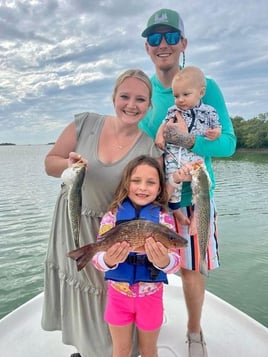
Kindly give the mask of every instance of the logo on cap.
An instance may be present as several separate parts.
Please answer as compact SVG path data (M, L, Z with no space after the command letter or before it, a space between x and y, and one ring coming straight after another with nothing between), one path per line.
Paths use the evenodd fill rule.
M160 16L160 14L156 14L155 17L154 21L155 23L159 23L168 22L168 17L166 13L162 13Z

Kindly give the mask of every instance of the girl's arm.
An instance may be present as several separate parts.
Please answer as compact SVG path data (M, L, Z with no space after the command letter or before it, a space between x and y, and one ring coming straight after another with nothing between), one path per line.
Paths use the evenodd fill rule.
M117 268L118 264L126 260L130 250L130 245L126 242L120 242L122 243L117 243L110 247L106 252L102 251L95 254L92 259L92 263L96 269L104 272L113 269ZM97 238L97 241L101 239L101 235L108 231L115 226L116 219L114 214L109 210L103 217L101 221L99 230L99 234Z
M151 238L146 239L145 246L145 251L147 255L149 261L157 268L161 270L166 273L174 273L179 270L180 266L180 256L177 249L167 249L162 243L154 241L153 237L149 237Z
M147 246L148 251L149 251L156 250L161 260L161 254L163 260L157 261L155 260L156 265L153 261L155 257L151 256L152 260L153 264L159 269L166 273L173 273L177 272L180 268L181 260L178 249L172 249L168 250L159 242L155 242L152 237L152 241L149 237L147 244L149 243L151 245ZM166 213L162 212L160 214L160 223L175 231L176 231L173 217ZM150 260L150 256L148 256L149 261ZM154 248L151 250L149 247ZM146 246L145 249L146 250Z
M126 242L118 242L120 243L116 243L106 251L102 251L95 254L92 259L92 262L95 268L101 271L105 272L112 269L116 269L119 263L121 263L125 261L129 253L131 248L129 244Z
M97 241L101 239L101 235L113 228L115 225L115 217L110 211L106 213L105 213L101 220L100 224L99 231L97 238ZM104 272L110 269L105 263L104 260L105 251L100 251L102 252L98 252L93 256L92 261L92 263L97 270L104 271Z

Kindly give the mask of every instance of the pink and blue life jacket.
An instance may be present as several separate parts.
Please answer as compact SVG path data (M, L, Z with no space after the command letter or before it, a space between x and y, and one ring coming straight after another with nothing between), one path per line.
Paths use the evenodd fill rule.
M105 274L105 279L108 280L126 282L132 285L139 282L161 282L168 283L166 273L156 268L148 259L146 254L141 254L133 252L130 252L125 262L119 263L117 268L109 270ZM137 208L133 206L130 200L126 199L118 209L116 217L116 224L119 224L125 221L136 219L144 219L159 223L160 212L161 208L157 205L151 204Z

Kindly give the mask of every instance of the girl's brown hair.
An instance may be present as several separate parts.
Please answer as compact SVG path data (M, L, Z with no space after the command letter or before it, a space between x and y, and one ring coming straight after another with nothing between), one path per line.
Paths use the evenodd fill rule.
M130 181L133 171L140 165L147 165L152 167L156 169L159 177L160 188L159 189L159 193L155 201L152 203L160 206L162 211L166 211L167 204L168 200L168 194L166 188L164 173L159 163L156 159L149 156L144 155L140 155L129 162L124 169L121 179L116 189L114 199L110 206L110 210L113 212L117 209L128 196Z

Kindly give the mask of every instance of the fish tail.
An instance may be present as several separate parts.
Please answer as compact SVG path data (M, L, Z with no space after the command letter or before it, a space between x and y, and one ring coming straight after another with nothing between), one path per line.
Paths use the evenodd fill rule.
M90 245L92 244L89 244L82 247L71 251L67 253L67 256L76 261L78 271L79 271L85 267L90 260L91 260L95 253L94 248Z
M206 276L207 278L208 276L208 271L207 264L205 259L201 259L203 260L200 260L199 269L200 273Z

